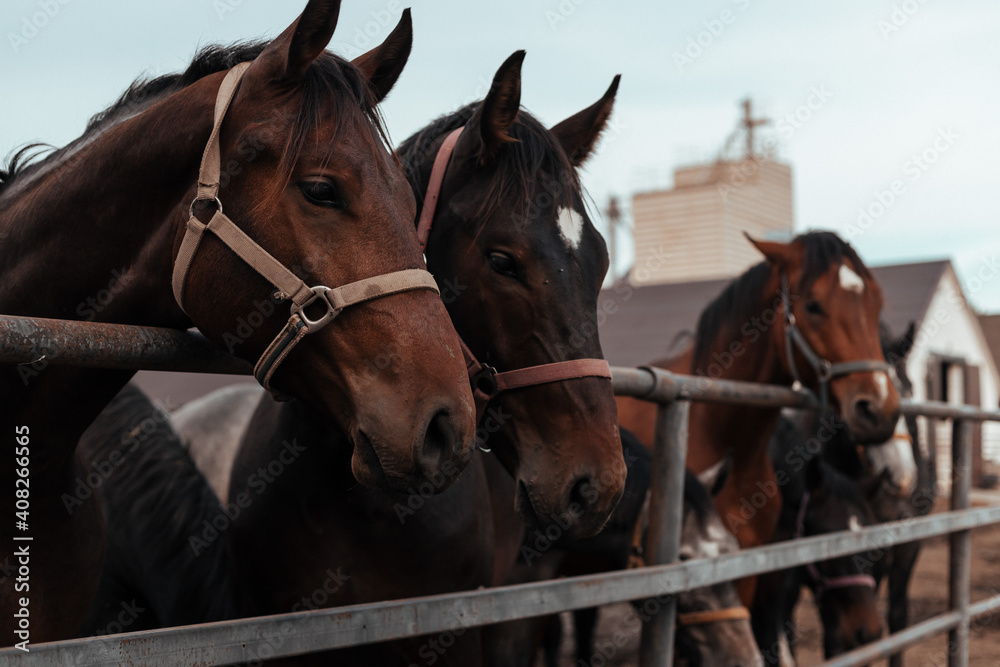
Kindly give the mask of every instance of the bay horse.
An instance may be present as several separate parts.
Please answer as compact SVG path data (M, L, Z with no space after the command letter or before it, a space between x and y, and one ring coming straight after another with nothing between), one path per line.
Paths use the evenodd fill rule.
M877 600L877 583L864 559L850 555L759 576L751 614L755 637L768 665L794 665L795 632L793 613L803 587L811 589L822 622L824 653L827 659L879 639L882 632L882 619ZM782 498L782 511L773 540L793 539L848 530L857 531L875 522L867 500L882 483L881 476L860 485L825 461L819 449L808 444L806 435L788 418L781 417L770 442L769 450Z
M311 0L301 15L247 65L247 49L206 49L184 73L133 84L114 105L94 118L80 138L43 159L6 168L0 187L0 312L11 315L103 321L184 329L195 325L212 340L257 365L258 378L274 390L298 398L350 435L354 476L366 483L399 488L448 466L456 473L470 450L474 433L473 405L455 331L424 267L412 226L414 201L403 172L386 148L376 105L394 85L410 50L406 32L350 63L325 52L339 15L340 2ZM70 515L61 499L84 472L73 455L80 435L131 376L132 372L70 368L47 363L59 353L40 342L35 364L0 368L0 429L23 434L30 452L30 594L30 642L75 636L94 593L103 556L103 526L92 496ZM17 639L14 615L24 594L11 576L0 582L0 631L5 641ZM410 363L370 378L362 365L388 344L406 354ZM7 515L0 530L0 560L14 561L14 517ZM0 466L0 485L14 489L14 457Z
M225 535L230 543L241 614L302 610L304 604L330 606L459 590L493 584L508 558L493 549L516 554L521 532L511 538L497 523L506 520L514 531L528 525L555 526L568 536L591 535L603 525L621 497L625 475L611 383L606 375L584 375L509 389L488 398L476 442L490 453L476 451L463 475L440 496L431 496L440 481L430 475L405 493L347 486L345 436L316 418L309 406L296 402L280 404L252 390L231 390L227 396L210 396L184 411L180 431L203 438L188 442L197 461L214 434L198 416L227 415L215 423L220 433L233 433L242 403L256 403L231 467L209 471L216 489L228 474L227 504L246 499ZM438 277L453 323L479 365L494 368L497 381L528 366L601 357L596 321L597 297L608 266L607 248L587 216L576 170L591 154L610 115L618 78L598 102L549 129L520 107L520 72L524 52L516 52L500 67L485 99L441 118L403 143L398 151L416 193L425 192L444 142L455 136L426 243L428 265ZM406 664L433 649L435 638L417 639L338 652L335 659L344 664ZM434 659L443 664L479 664L481 649L476 628L448 635L448 650ZM258 494L259 473L291 448L296 458ZM340 573L336 590L324 588L319 602L310 597L331 572ZM382 367L407 363L406 357L391 350ZM327 661L331 656L317 655L296 662ZM502 487L500 502L489 490Z
M766 259L735 279L703 312L699 320L694 347L676 359L652 363L673 372L725 379L791 385L797 380L826 398L835 407L860 445L882 442L891 434L898 416L899 396L889 378L879 342L878 323L884 297L876 281L851 246L831 232L808 232L787 243L749 239ZM696 402L691 406L687 465L698 474L733 453L733 473L715 501L720 514L743 548L769 543L781 511L781 501L766 447L780 410ZM618 400L621 425L636 433L643 443L652 447L655 404L622 396ZM741 581L741 597L747 605L753 597L753 578Z
M641 565L645 541L651 461L650 451L629 431L620 429L623 453L628 469L625 493L604 529L595 537L577 540L558 539L547 553L538 553L535 535L526 540L517 566L505 583L510 584L618 570ZM675 658L680 664L725 667L750 667L760 663L747 611L740 603L735 585L729 581L718 585L677 593L678 620L675 637ZM728 460L721 466L716 466L700 479L688 470L685 477L680 559L710 558L737 551L739 547L734 536L726 530L714 508L711 494L721 489L729 472ZM546 664L550 667L558 667L562 627L558 616L537 619L526 619L494 626L487 635L490 664L507 667L532 667L538 644L543 645ZM575 640L574 664L595 664L599 659L612 660L612 648L595 644L595 629L598 619L598 608L575 610L572 615ZM636 601L624 624L637 627L643 618L645 601ZM622 647L614 645L613 650L616 654Z

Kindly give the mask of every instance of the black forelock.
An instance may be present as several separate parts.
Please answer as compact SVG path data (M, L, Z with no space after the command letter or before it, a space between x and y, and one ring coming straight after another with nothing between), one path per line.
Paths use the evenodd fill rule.
M803 274L799 284L800 291L804 292L821 276L833 266L838 266L847 260L852 264L856 273L866 281L873 280L873 276L851 245L840 238L837 234L827 231L815 231L802 234L796 237L792 243L802 243L804 253Z

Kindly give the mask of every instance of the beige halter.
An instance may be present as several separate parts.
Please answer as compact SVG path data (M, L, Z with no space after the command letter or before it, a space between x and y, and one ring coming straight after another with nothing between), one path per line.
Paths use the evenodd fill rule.
M283 329L263 353L254 368L254 376L266 390L276 393L269 384L276 370L304 335L316 332L335 318L344 308L378 298L410 290L425 289L439 293L437 285L430 273L423 269L407 269L368 278L335 288L320 286L310 287L265 250L223 214L222 204L218 197L221 163L219 134L222 122L240 81L251 63L241 63L230 70L222 82L216 100L213 130L202 157L196 197L191 206L187 228L174 264L172 283L175 299L182 309L186 277L205 231L211 232L264 278L277 288L277 298L291 300L291 314ZM194 216L194 206L199 201L214 201L216 210L208 224L204 224ZM308 317L304 309L318 301L326 306L326 312L316 320Z

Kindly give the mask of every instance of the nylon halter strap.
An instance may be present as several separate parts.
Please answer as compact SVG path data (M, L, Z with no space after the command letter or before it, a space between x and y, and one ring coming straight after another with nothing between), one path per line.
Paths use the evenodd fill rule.
M378 298L411 290L426 289L439 293L436 282L425 269L409 269L375 276L334 288L319 285L309 286L253 240L224 214L219 195L221 165L220 130L223 120L240 82L250 64L246 62L235 66L226 75L218 91L215 107L213 129L203 154L199 173L197 194L191 204L185 233L173 267L172 288L177 304L186 312L183 300L186 278L205 231L211 232L252 268L276 288L275 297L281 300L291 300L290 316L286 324L266 349L254 367L254 376L263 387L277 396L270 383L275 371L304 336L318 331L335 318L344 308ZM216 210L207 224L201 222L194 214L195 205L201 201L214 202ZM311 306L325 309L324 314L314 318L304 311Z
M479 362L460 335L460 341L472 388L476 407L477 423L483 416L488 401L502 392L525 387L587 377L612 378L609 363L603 359L577 359L550 363L501 372L490 366ZM417 234L422 252L427 246L445 174L456 144L464 129L464 125L449 133L436 154L417 225Z
M845 588L865 587L873 589L877 589L877 583L873 576L860 574L854 575L845 575L834 577L826 577L818 569L814 563L809 563L805 566L810 580L810 587L817 602L829 591L834 589ZM810 499L810 494L807 490L803 495L797 516L794 540L803 537L805 530L804 525L807 507Z
M814 372L820 385L820 399L821 407L827 407L829 398L829 381L833 378L855 373L884 371L888 374L891 367L886 361L872 360L859 360L835 363L821 357L815 352L796 325L796 319L791 307L787 273L781 275L781 295L784 311L785 335L785 350L788 365L794 379L799 385L804 386L795 361L795 349L798 349Z

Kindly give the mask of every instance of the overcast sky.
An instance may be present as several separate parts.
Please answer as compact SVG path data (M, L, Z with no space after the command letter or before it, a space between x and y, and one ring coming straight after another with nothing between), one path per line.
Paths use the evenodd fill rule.
M845 0L819 3L788 0L704 0L696 2L612 2L608 0L510 0L494 3L465 0L412 0L415 46L406 70L383 108L396 143L440 114L483 95L497 67L514 49L527 49L522 86L522 105L550 125L597 100L617 72L623 75L611 131L586 169L584 182L599 209L613 192L627 201L634 191L670 185L674 166L714 158L738 120L740 99L751 96L759 112L774 121L764 135L775 142L779 157L793 165L796 229L832 229L849 238L870 265L950 257L973 304L983 311L1000 311L1000 71L1000 3L995 0ZM0 158L29 140L62 145L80 134L89 116L106 106L137 76L182 70L200 45L275 35L292 21L305 3L267 0L172 0L168 3L113 0L4 0L0 8ZM402 1L346 2L331 49L349 58L384 39L399 18ZM631 240L622 234L622 264L630 262ZM862 208L878 214L858 225Z

